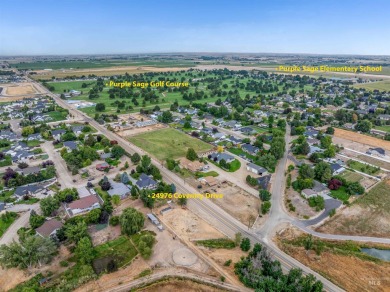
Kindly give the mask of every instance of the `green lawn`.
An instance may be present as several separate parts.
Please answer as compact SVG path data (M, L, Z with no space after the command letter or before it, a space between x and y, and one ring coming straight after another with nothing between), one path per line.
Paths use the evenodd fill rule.
M40 199L36 198L31 198L27 200L21 200L16 203L17 204L26 204L31 205L36 203L40 201Z
M238 156L243 155L247 157L247 158L252 160L253 161L254 161L256 157L247 153L248 152L244 152L242 149L238 148L228 148L227 150L232 153Z
M383 131L388 132L390 133L390 125L383 125L381 126L374 126L374 129Z
M110 256L116 259L118 267L121 267L129 263L138 253L136 249L127 236L121 236L116 239L95 247L96 255L95 259L103 258Z
M379 82L374 82L359 84L354 84L353 87L358 88L364 88L370 90L371 90L390 91L390 81L377 81Z
M236 247L235 242L227 238L220 238L216 239L202 240L196 241L196 245L199 245L211 248L215 248L232 249Z
M342 186L337 190L331 190L331 196L334 198L338 199L342 201L347 201L349 199L349 195L346 191L345 187L343 186Z
M67 114L68 114L67 111L54 111L46 113L48 115L52 118L51 122L62 121L62 120L66 120Z
M216 177L220 175L216 172L214 171L210 171L208 172L196 172L195 175L197 178L211 176Z
M370 175L376 175L378 172L379 174L380 169L367 164L362 163L358 161L350 160L348 160L347 163L348 167L349 167L355 170L366 173Z
M42 142L38 140L30 140L32 141L27 141L27 146L31 147L35 147L40 145Z
M13 212L9 212L10 215L7 218L4 212L3 215L5 216L0 217L0 238L5 232L17 218L18 216L17 214Z
M239 160L236 159L230 163L229 173L230 172L234 172L238 170L241 166L241 164Z
M185 156L188 148L193 148L197 152L203 152L211 150L212 146L198 139L192 137L174 129L167 128L133 136L129 138L129 141L159 159L164 161L168 158L175 159Z

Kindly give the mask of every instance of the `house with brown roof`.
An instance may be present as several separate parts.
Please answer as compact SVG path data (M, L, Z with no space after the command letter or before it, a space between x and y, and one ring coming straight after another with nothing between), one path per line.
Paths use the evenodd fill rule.
M189 170L192 172L202 171L206 169L207 166L202 162L196 161L191 161L186 158L182 158L181 160L180 158L180 165L183 166L181 167Z
M45 221L42 225L35 230L37 234L41 236L42 237L47 238L51 237L51 238L55 237L57 230L58 230L63 227L63 223L55 219L52 219Z
M90 195L77 200L65 205L65 209L69 216L71 217L80 214L86 213L94 209L100 208L101 206L102 201L99 196L94 195Z

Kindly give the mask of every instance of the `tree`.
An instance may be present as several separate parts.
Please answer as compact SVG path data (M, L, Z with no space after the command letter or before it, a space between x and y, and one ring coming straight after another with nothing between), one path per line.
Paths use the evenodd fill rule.
M103 181L101 185L101 187L103 191L107 191L110 190L111 186L111 183L108 181Z
M259 196L262 201L269 201L271 198L271 193L269 191L262 189L259 192Z
M240 245L241 250L245 251L245 252L249 251L251 246L250 239L248 238L243 238Z
M328 188L331 190L335 190L339 189L342 185L342 182L340 180L333 178L330 180L329 180L328 184Z
M50 262L57 252L57 248L55 244L51 239L33 235L31 236L25 237L18 243L14 241L8 245L0 245L0 263L2 267L7 268L12 268L12 267L24 269L30 269L36 266L41 266Z
M144 224L144 215L140 212L133 208L126 208L123 212L120 217L120 221L121 229L122 234L130 235L134 234L138 232L143 228Z
M112 198L112 203L115 205L119 205L121 200L120 196L118 195L113 195Z
M271 146L269 152L277 159L278 159L282 158L285 150L285 142L283 137L273 137L271 144Z
M242 234L240 233L236 233L235 236L235 245L238 246L241 242L242 238Z
M361 120L360 122L359 120L355 127L356 130L359 131L366 133L370 132L370 131L372 127L372 123L370 121L366 120Z
M352 182L354 183L349 183L347 187L347 192L351 195L355 195L359 194L359 195L363 194L365 190L363 186L358 182Z
M330 136L323 136L320 141L321 147L325 149L329 148L330 145L331 147L332 141L332 137Z
M304 179L309 178L314 178L314 170L310 165L306 164L302 164L299 169L299 173L300 177Z
M314 170L316 179L322 182L326 182L331 179L332 172L331 169L330 165L328 163L321 161L315 166Z
M131 157L131 161L135 164L137 164L141 159L140 155L138 153L134 153Z
M264 215L268 213L271 207L271 203L270 201L266 201L262 203L261 208L261 213Z
M116 159L118 159L122 157L125 153L125 151L122 147L118 145L114 145L111 150L112 157Z
M28 135L34 134L34 127L30 126L25 126L27 127L23 127L22 130L22 136L25 137L30 136Z
M187 151L186 158L190 160L191 161L196 161L194 160L198 159L198 155L197 154L193 148L189 148Z
M96 112L97 111L101 111L99 112L105 111L105 104L103 103L97 103L95 107Z
M173 117L171 112L169 111L164 111L161 116L161 121L164 123L171 123L173 121Z
M326 134L333 135L335 131L333 127L328 127L326 130Z
M150 172L149 171L149 170L151 163L151 158L149 156L145 155L143 155L141 159L141 170L146 173Z
M28 163L22 162L18 164L18 168L20 169L24 169L28 167L30 165L26 164Z
M336 147L334 145L330 145L324 152L324 156L328 158L330 158L335 157L336 153Z
M181 206L185 206L187 203L187 197L185 196L181 196L178 200L178 204Z
M45 221L45 217L43 216L38 215L35 211L36 210L32 210L30 213L29 223L30 223L31 228L35 229L41 226Z
M190 129L191 127L191 123L189 121L185 121L185 122L183 126L184 129Z
M98 223L101 213L102 212L100 208L96 209L94 209L90 211L87 215L86 219L87 223L92 224Z
M75 251L75 254L81 264L91 264L94 258L95 254L92 243L89 237L82 237L77 244Z
M87 224L83 221L82 221L75 224L67 224L65 230L65 234L68 239L76 243L84 237L87 237L88 235L87 228Z
M51 216L53 212L59 208L60 207L60 203L58 199L54 197L50 196L46 197L48 198L44 198L40 200L40 205L42 212L44 216Z
M313 245L313 241L312 236L310 233L305 239L304 242L304 246L307 251L310 251L308 250L312 249Z

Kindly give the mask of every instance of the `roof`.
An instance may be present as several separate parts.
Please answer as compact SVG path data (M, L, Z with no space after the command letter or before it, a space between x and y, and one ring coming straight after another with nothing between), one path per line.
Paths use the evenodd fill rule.
M147 175L143 173L142 173L139 178L136 184L138 187L143 188L150 186L155 185L158 183L155 181Z
M303 189L302 192L303 193L307 196L317 195L317 191L316 193L313 189Z
M271 179L271 175L267 175L259 177L258 176L257 181L259 186L263 189L268 189L268 185L269 185Z
M60 228L64 225L61 222L55 219L51 219L49 220L44 222L40 227L36 229L36 232L45 237L49 237L55 230Z
M115 182L110 180L111 188L111 189L107 191L110 196L116 195L123 196L127 195L130 191L130 188L126 185L122 183Z
M62 129L58 129L50 131L52 132L52 135L57 135L62 134L66 132L66 130Z
M42 170L41 169L39 166L31 166L33 167L29 167L22 169L16 169L17 172L21 172L24 175L26 175L38 173Z
M235 158L233 156L226 153L212 153L211 155L211 159L214 159L214 157L217 157L217 160L218 162L223 159L226 161L233 159Z
M89 207L95 204L95 203L99 203L99 201L97 197L93 195L89 195L91 196L87 196L75 201L68 204L68 208L73 209L84 209Z
M202 169L205 166L203 162L195 161L191 161L186 158L182 158L180 161L181 166L188 169L194 172L200 170L198 169Z
M247 151L247 152L254 153L257 151L259 151L259 148L250 144L246 143L248 144L245 144L241 145L241 149L243 149Z
M385 150L382 148L376 147L378 148L372 148L368 149L371 151L375 151L383 155L385 155Z
M18 196L23 196L31 192L31 193L35 193L40 190L42 189L42 187L37 185L28 185L26 186L21 186L17 187L14 194Z
M319 192L325 191L330 189L328 189L328 188L321 183L315 180L314 181L314 186L312 187L312 191L313 190L318 193Z
M342 167L342 166L336 163L334 163L330 164L330 165L332 172L336 171L344 167Z
M69 149L73 150L77 148L77 144L73 141L65 141L64 143L63 141L63 146L66 147L70 148Z
M260 166L253 163L248 163L247 166L251 168L255 169L260 172L262 172L262 173L267 171L266 169Z

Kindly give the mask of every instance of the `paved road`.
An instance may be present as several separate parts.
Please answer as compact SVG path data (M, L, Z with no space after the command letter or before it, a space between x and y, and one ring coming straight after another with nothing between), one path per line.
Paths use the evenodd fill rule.
M20 216L8 229L3 235L0 239L0 245L3 244L8 244L10 243L14 240L18 241L18 237L17 233L18 229L22 227L26 227L29 223L30 211L27 211L20 215ZM39 204L34 204L30 206L30 208L35 210L38 214L40 212L40 208Z
M338 209L342 204L342 202L338 200L331 198L325 200L325 208L323 212L318 216L312 219L306 220L298 220L294 221L294 225L299 226L306 227L318 224L324 220L325 219L329 217L329 212L334 209Z
M190 200L189 207L193 210L198 213L222 232L231 236L238 232L251 239L252 242L258 242L263 244L268 247L276 259L280 261L285 271L298 266L306 274L310 273L315 275L324 285L325 289L332 291L340 291L341 289L331 282L286 254L277 248L272 241L264 240L258 235L251 231L247 232L247 227L214 204L208 200ZM146 152L132 144L118 135L110 131L85 114L73 108L67 103L56 95L50 92L40 84L36 84L43 90L45 90L46 94L54 98L59 105L67 109L78 119L82 118L98 130L110 140L117 140L119 145L125 149L129 153L137 152L141 155L147 154ZM152 162L159 168L163 177L166 182L175 184L178 191L182 193L197 193L198 191L188 185L183 185L183 179L161 166L160 162L152 158ZM287 160L287 152L277 168L277 181L284 181L284 170ZM274 205L279 204L278 199L284 192L284 183L274 184L280 187L278 196L275 191L272 199ZM285 213L273 210L271 210L271 214L277 214L271 218L276 219L275 224L282 222L282 219L286 219ZM274 225L267 227L266 231L272 230Z

